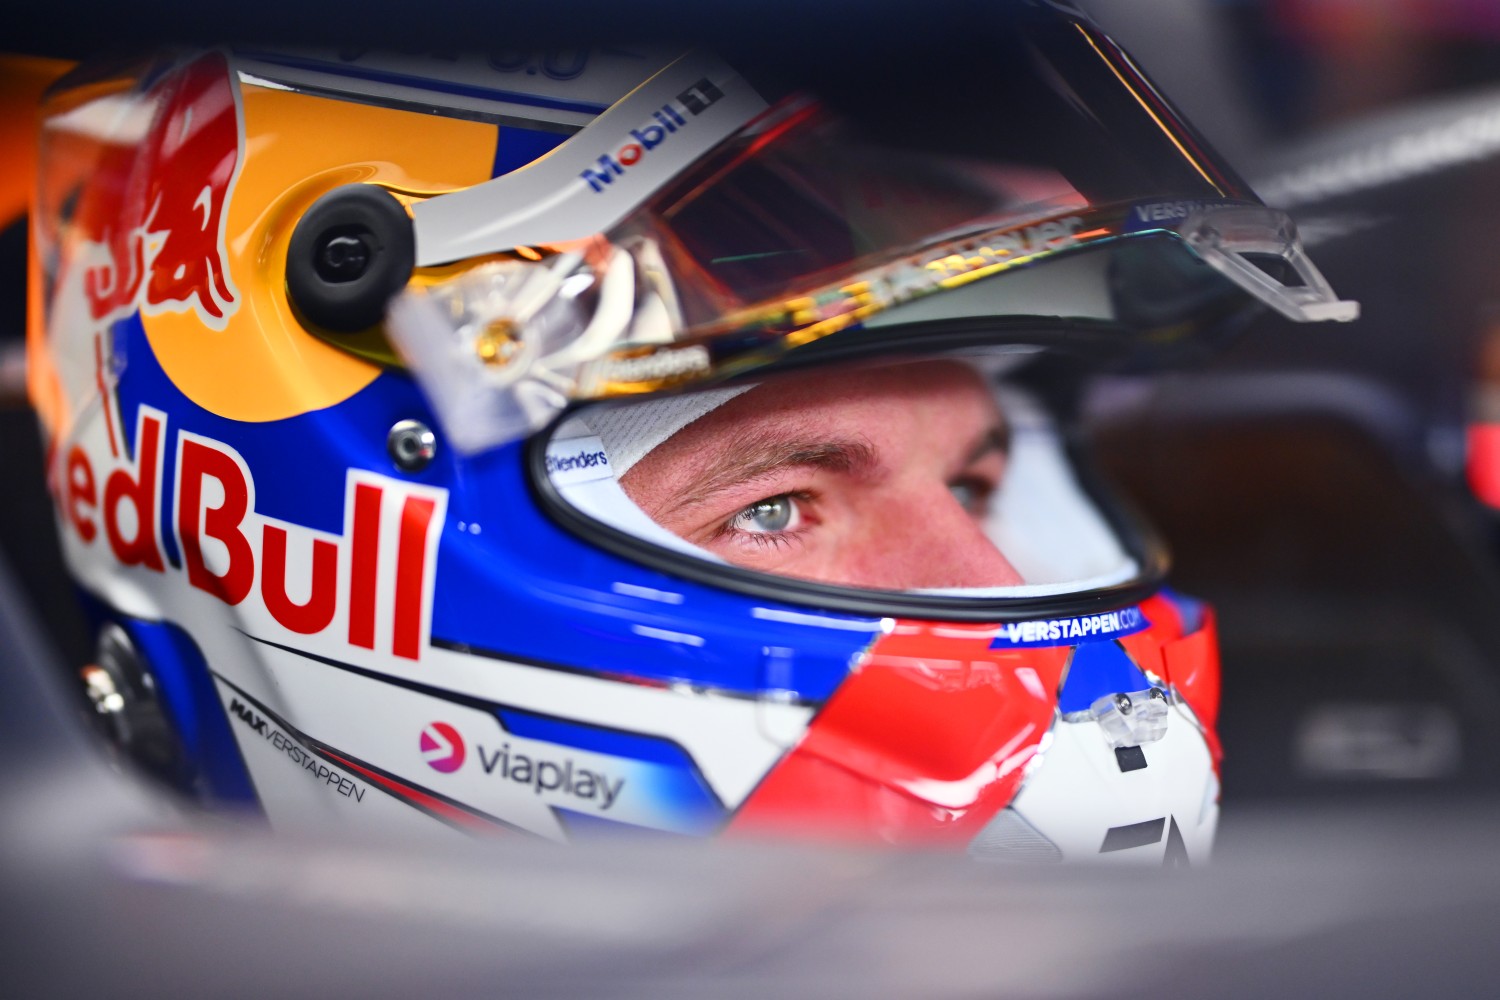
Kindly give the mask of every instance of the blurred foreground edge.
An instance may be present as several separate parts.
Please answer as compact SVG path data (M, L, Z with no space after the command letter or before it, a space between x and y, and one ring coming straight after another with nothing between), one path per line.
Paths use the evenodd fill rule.
M837 997L1458 996L1485 995L1497 969L1492 930L1500 916L1500 867L1493 858L1500 803L1443 800L1397 808L1226 813L1217 862L1195 871L992 866L944 855L855 852L791 844L702 845L667 839L615 840L569 849L528 841L459 843L441 854L393 843L286 834L190 815L106 763L55 685L60 676L8 569L0 565L0 753L0 877L8 996L411 996L420 991L455 996L762 997L812 995Z

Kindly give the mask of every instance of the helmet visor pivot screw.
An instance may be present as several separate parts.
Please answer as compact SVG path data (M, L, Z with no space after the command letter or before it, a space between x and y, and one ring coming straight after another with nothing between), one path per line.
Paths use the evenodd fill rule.
M400 470L410 473L422 471L430 464L436 453L436 438L434 432L424 423L411 419L405 419L392 426L387 437L387 450L392 460Z

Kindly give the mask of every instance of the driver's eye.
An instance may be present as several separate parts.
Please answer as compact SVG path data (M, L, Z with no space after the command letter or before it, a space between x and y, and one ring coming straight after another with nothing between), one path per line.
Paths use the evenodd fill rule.
M961 480L948 485L950 492L962 507L972 515L981 516L984 512L988 497L991 491L987 484L983 484L972 480Z
M793 524L796 512L794 501L790 495L782 495L758 501L743 510L734 517L733 526L739 530L760 533L768 533L786 531Z

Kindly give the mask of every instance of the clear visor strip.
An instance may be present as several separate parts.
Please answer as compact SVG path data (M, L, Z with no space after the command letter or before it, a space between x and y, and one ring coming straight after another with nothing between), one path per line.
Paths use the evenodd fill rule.
M620 367L635 365L626 381L680 374L676 365L707 372L711 364L703 346L611 362L610 350L623 344L646 346L671 343L676 333L672 306L657 289L670 280L643 280L636 259L654 249L641 242L631 248L613 247L601 274L570 253L536 263L515 261L478 267L455 279L425 289L413 287L392 301L387 330L438 410L457 448L470 453L525 436L544 426L572 400L590 398L602 381L621 376ZM1303 251L1293 223L1285 214L1259 205L1204 205L1173 229L1196 254L1242 289L1296 322L1355 320L1359 303L1339 299ZM980 265L970 272L946 276L907 260L877 267L859 277L863 305L851 311L847 307L799 332L801 340L814 339L909 300L1028 262L1039 253ZM599 284L598 306L590 317L566 320L568 289L575 283L582 287ZM1274 279L1248 258L1253 254L1274 256L1290 265L1304 283L1291 287ZM497 327L510 331L509 354L481 362L475 349ZM559 323L532 323L549 312ZM487 394L505 399L477 400L469 397Z

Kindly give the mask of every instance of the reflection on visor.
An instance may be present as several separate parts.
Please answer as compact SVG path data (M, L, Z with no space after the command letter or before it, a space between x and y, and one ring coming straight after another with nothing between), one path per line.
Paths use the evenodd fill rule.
M410 288L391 304L387 329L441 416L454 444L463 451L479 451L539 431L573 401L614 398L711 383L755 370L795 349L833 335L878 326L886 313L898 323L974 318L993 330L1004 317L1046 317L1053 326L1070 319L1111 323L1121 344L1225 318L1256 297L1300 320L1352 319L1358 308L1338 300L1304 255L1286 216L1261 207L1177 201L1106 207L943 240L800 295L733 310L705 308L709 323L694 327L685 320L710 287L697 264L641 235L534 262L514 261L483 265L437 285ZM1250 259L1251 255L1286 263L1302 284L1285 285ZM1232 211L1233 226L1216 227L1214 217ZM915 325L909 332L913 347L927 334ZM940 308L919 319L928 302ZM1086 249L1108 254L1088 261Z
M798 101L727 144L657 198L636 221L621 228L615 238L644 237L668 248L680 264L698 270L705 294L688 298L687 326L711 323L718 313L776 297L791 296L849 273L851 267L933 240L935 234L963 234L1086 207L1087 201L1054 169L923 154L873 144L816 105Z

